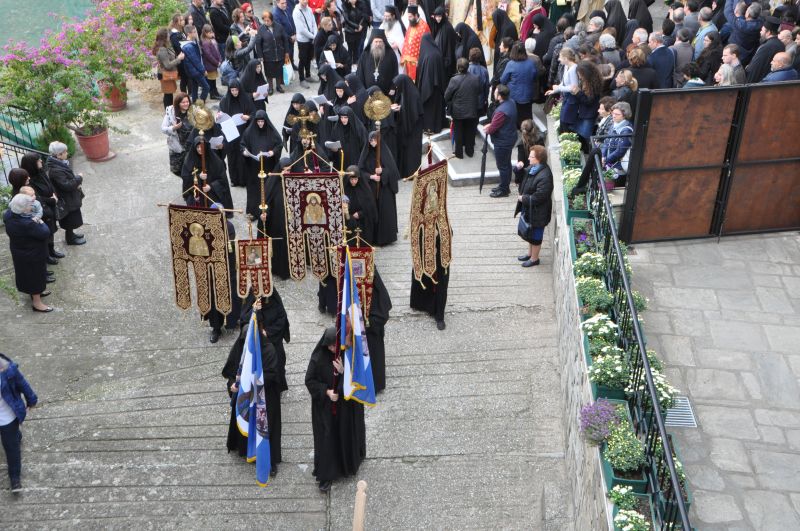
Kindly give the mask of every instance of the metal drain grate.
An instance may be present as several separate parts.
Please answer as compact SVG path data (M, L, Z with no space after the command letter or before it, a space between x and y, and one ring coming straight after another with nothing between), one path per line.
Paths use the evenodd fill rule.
M665 424L668 427L695 428L697 427L696 419L688 397L684 396L675 396L675 404L673 408L668 409Z

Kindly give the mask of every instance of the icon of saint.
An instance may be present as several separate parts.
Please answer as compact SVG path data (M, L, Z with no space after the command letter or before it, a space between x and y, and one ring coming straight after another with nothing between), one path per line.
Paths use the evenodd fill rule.
M188 251L189 255L207 257L210 255L208 244L203 237L205 230L201 224L197 223L191 223L189 226L189 231L191 235L189 239L189 246Z
M316 193L309 193L306 197L306 205L303 217L303 223L307 225L327 225L327 218L320 196Z

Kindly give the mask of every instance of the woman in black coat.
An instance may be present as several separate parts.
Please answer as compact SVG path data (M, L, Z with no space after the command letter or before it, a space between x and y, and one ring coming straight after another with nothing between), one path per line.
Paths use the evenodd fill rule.
M699 77L705 81L706 85L712 86L714 83L714 76L722 63L722 55L723 47L719 33L715 31L710 31L704 37L704 47L698 57L697 62L700 72Z
M345 0L342 2L344 15L343 20L343 27L345 39L351 56L350 63L357 64L363 48L362 45L368 23L368 18L369 14L366 10L364 5L358 0Z
M631 0L630 3L627 16L629 20L637 20L639 28L645 29L649 34L653 32L653 20L645 0Z
M522 267L532 267L540 264L539 255L543 239L544 229L551 220L552 207L553 175L547 163L547 150L542 146L535 146L530 150L529 159L531 167L528 175L523 181L515 211L515 216L519 212L534 229L522 238L529 244L529 252L518 257Z
M46 271L48 253L47 244L50 234L50 230L42 220L33 216L32 211L35 198L26 194L20 193L13 197L3 217L6 233L9 238L10 250L15 271L16 285L19 291L30 295L32 299L32 309L37 312L51 312L53 309L42 302L41 297L49 295L46 289L47 269Z
M84 194L81 187L83 179L82 174L75 174L67 160L68 156L67 146L60 142L52 142L49 146L50 156L47 161L47 170L51 181L55 188L55 192L59 198L63 199L65 215L59 220L60 227L66 231L66 245L82 245L86 243L84 236L73 231L83 225L81 209Z
M465 150L468 157L473 157L479 115L477 110L482 96L480 80L475 76L467 71L469 64L466 59L460 58L457 61L457 74L451 78L444 94L445 103L453 120L453 131L454 153L457 158L462 158Z
M501 53L499 48L502 41L505 37L510 37L514 41L519 40L518 34L516 26L510 19L505 11L498 8L492 14L492 20L496 33L494 44L493 64L496 68L499 62ZM495 74L499 76L497 69L494 70Z
M57 206L58 198L56 194L55 189L47 173L44 169L42 159L36 153L28 153L21 158L20 167L28 173L30 179L29 184L36 191L36 198L43 207L43 214L42 219L49 228L51 233L48 243L48 263L54 265L58 264L58 259L66 256L55 249L54 242L54 234L58 230L57 219Z
M242 113L242 118L245 122L236 127L240 136L233 140L224 142L224 146L230 183L234 186L246 186L246 178L245 162L240 145L241 136L244 132L252 115L257 111L251 95L241 89L241 83L237 79L230 82L227 92L220 102L219 107L220 111L231 116Z
M256 56L263 59L264 75L267 79L269 84L269 94L273 94L273 88L283 94L283 65L289 58L289 52L292 48L289 39L281 25L273 23L271 11L264 11L264 23L259 29L256 38ZM273 78L275 82L273 87Z
M469 59L469 53L472 48L478 48L481 52L481 65L486 66L485 58L483 55L483 47L477 35L473 29L464 22L459 22L455 27L455 32L457 37L456 52L456 59L461 58Z
M258 109L251 120L250 124L242 136L240 143L245 160L247 197L246 213L251 215L255 220L260 214L259 206L261 202L261 182L258 176L262 166L259 156L263 155L263 168L266 173L272 172L280 158L282 147L282 140L280 135L274 127L265 110Z
M368 176L362 173L356 165L351 165L346 169L349 174L346 178L344 184L344 192L348 200L348 218L346 222L347 228L354 233L355 229L360 229L360 237L371 245L375 243L375 231L378 219L378 211L374 195L368 181Z

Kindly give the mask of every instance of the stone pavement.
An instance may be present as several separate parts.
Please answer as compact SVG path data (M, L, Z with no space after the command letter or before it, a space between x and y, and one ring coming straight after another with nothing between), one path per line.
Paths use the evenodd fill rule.
M277 282L291 321L292 341L287 347L289 390L282 400L284 462L276 479L264 490L255 486L253 466L225 452L229 410L221 370L233 338L229 333L216 345L208 344L208 328L198 320L196 310L183 314L174 306L167 240L166 210L155 205L178 197L180 181L168 173L165 140L160 131L159 95L132 94L128 109L114 119L131 130L129 136L111 135L117 158L105 164L90 164L78 156L73 165L85 174L85 246L67 248L68 257L53 268L58 279L48 300L59 310L48 315L32 314L25 299L17 304L0 294L0 334L3 350L17 360L42 399L24 424L23 494L14 499L5 488L5 465L0 465L0 528L223 528L260 518L258 526L274 529L349 529L357 479L366 479L368 486L367 521L368 529L570 529L572 503L565 475L559 375L551 273L551 247L545 243L543 266L523 271L514 257L524 248L516 235L512 198L494 201L471 187L451 189L449 203L455 234L446 331L438 332L432 319L409 310L410 260L407 241L379 250L377 263L395 304L386 331L388 388L367 416L368 456L357 478L336 482L330 494L320 494L311 475L312 447L309 397L303 383L309 353L330 320L316 311L316 282ZM398 203L401 232L406 228L411 183L402 183ZM281 123L291 94L275 96L270 113L273 123ZM7 238L0 235L0 274L10 272ZM235 205L244 205L244 190L234 189Z
M631 257L634 287L650 298L649 310L644 315L648 344L664 357L670 381L689 397L697 416L698 428L670 428L676 436L695 499L690 516L697 529L800 530L800 304L800 236L796 233L778 233L709 240L636 245Z

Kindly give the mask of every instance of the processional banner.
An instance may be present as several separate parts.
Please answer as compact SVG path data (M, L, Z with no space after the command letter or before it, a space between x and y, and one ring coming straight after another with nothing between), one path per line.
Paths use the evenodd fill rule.
M302 280L306 275L306 255L309 259L312 274L322 282L329 274L338 276L339 263L334 254L336 244L342 243L344 224L342 202L343 193L339 173L286 173L283 177L290 276L295 280Z
M364 319L368 325L373 292L374 264L374 249L370 247L358 247L350 246L349 248L353 279L358 292ZM340 246L336 248L339 262L339 272L337 277L338 309L341 310L342 298L342 289L344 281L344 269L346 258L346 246Z
M424 274L433 279L437 266L437 234L440 242L439 251L441 265L446 269L451 261L452 231L448 217L447 204L448 167L446 159L420 170L415 179L412 193L410 237L414 278L420 282Z
M271 269L271 261L272 251L270 238L257 239L237 240L238 292L240 297L245 298L248 294L249 288L251 288L255 297L269 297L273 292Z
M226 218L223 211L210 208L168 205L170 237L176 305L185 311L191 307L191 287L189 279L189 264L191 264L194 274L197 293L197 306L201 314L207 314L212 306L212 292L214 299L214 307L221 313L227 315L232 310L227 245L228 239Z

